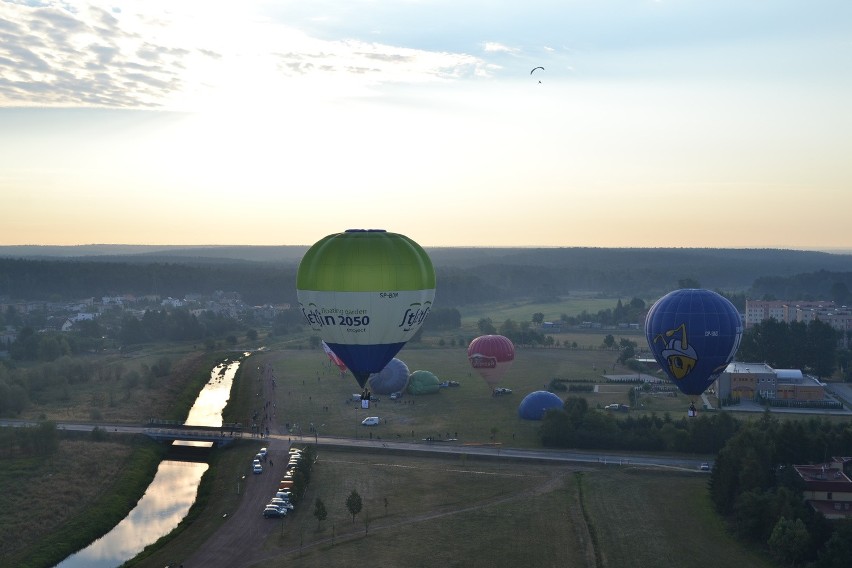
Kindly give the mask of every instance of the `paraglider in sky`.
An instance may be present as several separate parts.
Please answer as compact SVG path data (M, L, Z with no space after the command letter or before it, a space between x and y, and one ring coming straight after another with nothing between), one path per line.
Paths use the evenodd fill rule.
M325 341L322 341L322 346L325 352L331 361L333 363L337 366L343 374L347 369L346 365L331 349Z
M658 300L648 312L645 323L645 335L654 357L669 378L684 394L695 396L702 394L733 359L741 341L743 329L741 316L731 302L716 292L703 289L680 289L669 293Z
M471 365L493 390L497 384L512 364L515 354L514 345L507 337L500 335L484 335L474 339L468 347L468 358Z
M563 402L560 397L551 392L539 390L526 395L519 405L518 409L519 417L526 420L541 420L547 410L563 408Z
M351 371L362 388L371 374L380 372L418 330L430 312L435 293L435 273L430 259L422 247L406 236L381 230L348 230L342 233L328 235L310 247L301 261L297 273L297 296L304 316L311 327Z
M530 72L530 75L533 75L534 72L539 69L543 71L545 70L544 67L540 66L536 66L538 67L534 67ZM541 79L537 82L541 83Z
M388 395L395 392L400 392L404 390L408 382L410 372L408 367L404 362L394 357L379 373L372 374L369 379L369 384L372 391L377 394Z

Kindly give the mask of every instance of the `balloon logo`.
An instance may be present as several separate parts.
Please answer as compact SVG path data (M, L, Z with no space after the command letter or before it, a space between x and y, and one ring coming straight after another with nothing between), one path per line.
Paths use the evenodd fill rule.
M703 289L682 289L668 293L656 302L648 312L645 323L645 335L654 357L671 381L685 394L694 396L702 394L734 358L742 338L743 327L740 315L731 302L717 293Z
M362 388L371 374L380 372L418 330L430 312L435 293L435 272L428 255L417 243L405 236L381 230L349 230L327 236L311 246L302 259L297 272L297 295L303 315L311 327L353 374Z
M493 389L509 368L514 360L515 352L513 343L507 337L500 335L484 335L474 339L468 347L468 358L472 367L485 381Z

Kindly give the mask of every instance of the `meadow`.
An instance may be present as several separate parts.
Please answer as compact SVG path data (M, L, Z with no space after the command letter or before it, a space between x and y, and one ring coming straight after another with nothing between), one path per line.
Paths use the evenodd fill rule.
M499 384L514 390L511 394L495 397L484 380L471 368L464 347L429 348L417 345L405 347L397 356L412 370L429 370L442 381L457 381L460 386L440 388L437 393L416 396L408 394L395 401L382 394L365 410L352 397L362 391L350 373L341 374L320 349L273 350L252 355L246 360L244 372L251 378L268 364L272 367L276 382L275 418L281 433L290 433L299 441L318 435L357 437L370 436L411 441L430 437L442 439L455 438L462 444L498 443L516 447L539 447L538 421L522 420L518 415L518 407L524 396L537 390L547 390L551 379L555 378L597 385L596 391L576 394L586 398L591 408L601 408L611 403L629 404L630 383L607 383L604 373L635 375L633 371L616 363L616 352L599 349L517 349L514 363ZM646 395L641 402L645 405L635 411L679 414L685 412L688 402L684 396L657 399ZM258 407L249 405L231 418L244 423ZM378 416L382 423L376 427L363 427L360 422L367 416ZM572 393L563 391L556 393L563 399Z
M399 402L383 396L366 411L351 400L360 389L350 374L341 375L320 349L310 349L307 334L240 342L239 348L267 347L245 359L225 420L249 423L252 412L259 409L258 378L263 365L272 365L277 381L275 408L277 426L284 432L288 424L294 441L309 442L313 431L323 435L419 440L425 437L458 438L460 444L499 444L518 447L539 447L538 423L519 419L516 408L525 394L545 387L551 378L597 382L601 392L582 393L594 408L614 402L628 404L628 384L603 384L603 373L631 373L617 364L617 352L600 349L605 333L590 330L560 334L566 345L575 340L580 348L518 349L515 361L500 385L514 389L513 394L494 398L487 384L469 366L464 346L450 344L456 336L475 337L476 312L464 318L462 331L426 335L421 343L412 343L397 355L413 370L429 369L442 380L457 380L461 386L441 389L436 395L406 396ZM180 419L220 353L203 353L200 345L151 345L130 353L98 355L101 371L59 396L32 405L22 417L38 419L142 423L152 416ZM497 540L510 538L518 521L538 534L552 527L539 517L546 513L578 523L577 510L566 511L532 487L521 500L511 497L525 483L526 467L514 463L477 477L481 485L453 479L462 490L450 501L406 502L412 487L430 489L413 493L446 494L442 478L446 463L410 467L402 460L400 468L389 468L387 474L414 471L431 472L423 477L388 479L397 489L387 499L412 513L422 509L421 516L457 506L473 510L450 512L462 525L447 529L448 521L433 517L406 524L437 539L447 539L446 529L469 536L452 546L467 559L465 564L447 558L448 565L469 565L484 552L475 540L483 538L482 520L495 527ZM51 521L31 527L15 549L33 542L71 516L80 515L112 492L124 492L114 484L115 469L93 465L105 462L105 452L126 465L127 447L62 441L60 454L47 462L25 457L14 470L23 477L6 476L0 480L0 489L7 498L3 526L22 526L21 517L31 515L38 519L51 499L37 493L59 483L65 495L74 496ZM221 523L222 504L233 503L232 481L239 461L223 451L189 527L181 527L181 535L173 539L179 548L201 546L207 533ZM339 492L351 491L351 481L336 474L330 459L310 490ZM536 311L548 312L537 304L502 306L509 311L490 316L498 324L509 316L525 322ZM569 502L577 499L574 478L560 473L548 494ZM543 563L589 557L587 544L576 550L561 549L543 553ZM654 412L682 412L687 402L682 398L648 402ZM166 377L152 377L148 371L164 357L170 360L171 372ZM13 494L34 497L39 515L18 506ZM422 565L431 565L429 545L409 543L406 550L424 549ZM359 424L367 415L379 415L383 422L373 429ZM545 540L567 541L566 533L555 532ZM299 514L307 526L315 521L307 509ZM293 542L270 543L275 550L288 549ZM83 471L67 464L68 455L74 455ZM640 341L635 332L611 333ZM364 486L365 497L375 495L375 486ZM483 565L494 565L495 556L485 555ZM354 539L351 546L356 551L367 544ZM331 477L320 485L326 470ZM132 504L132 495L121 496Z
M687 564L702 567L732 566L769 567L773 564L732 539L712 510L706 488L707 476L698 472L616 465L542 465L510 460L481 460L469 455L424 457L319 446L310 485L301 505L283 520L267 520L273 528L262 545L246 551L241 566L286 567L354 566L366 562L379 566L467 566L479 567L512 566L621 566L665 568ZM255 446L247 442L222 451L206 509L175 539L134 567L161 567L170 560L185 558L224 522L221 513L237 505L231 468L241 467ZM354 519L344 505L353 489L360 494L364 506ZM329 515L322 522L312 515L316 498L322 501Z

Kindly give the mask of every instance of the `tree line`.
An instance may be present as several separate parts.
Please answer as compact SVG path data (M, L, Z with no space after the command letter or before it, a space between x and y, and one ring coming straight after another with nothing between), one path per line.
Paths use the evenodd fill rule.
M792 466L799 464L823 463L832 456L848 456L852 451L852 423L819 419L779 421L766 412L758 422L740 422L727 413L705 413L698 417L674 420L669 416L646 415L621 419L589 408L586 398L569 395L562 408L545 412L540 430L541 442L545 447L717 454L709 484L710 497L716 509L736 537L759 547L785 566L806 566L812 568L845 568L852 557L852 519L831 523L804 503L803 482Z
M852 426L849 422L835 423L820 419L779 421L767 412L759 421L742 425L717 454L709 485L710 496L718 513L726 520L729 529L737 538L761 548L773 556L781 565L817 568L837 568L848 566L852 555L852 520L830 522L803 501L803 481L792 466L798 464L824 463L833 456L848 456L852 450Z
M441 306L460 306L519 298L552 299L571 294L575 290L596 290L611 296L655 298L678 287L679 280L692 279L711 289L744 291L754 298L773 297L792 300L829 299L848 305L852 286L852 255L831 255L809 251L700 249L502 249L485 254L473 248L452 256L438 249L434 260L438 285L436 301ZM130 261L77 259L73 260L0 258L0 298L57 301L125 294L182 297L191 293L209 294L218 290L237 291L248 304L296 304L296 264L215 259L189 259L176 257L170 261Z
M780 322L774 319L769 319L754 325L744 332L737 354L737 360L744 361L764 362L775 368L789 369L794 368L821 377L830 377L839 365L844 369L847 378L852 377L849 373L850 354L848 348L838 347L843 335L828 324L819 320L808 322Z
M587 399L581 396L571 395L566 398L562 409L547 412L543 418L540 430L541 443L546 447L565 448L696 453L712 454L718 452L738 429L739 423L728 413L703 414L695 419L682 418L675 420L667 413L662 416L645 414L638 417L629 416L618 420L613 414L603 413L589 407Z

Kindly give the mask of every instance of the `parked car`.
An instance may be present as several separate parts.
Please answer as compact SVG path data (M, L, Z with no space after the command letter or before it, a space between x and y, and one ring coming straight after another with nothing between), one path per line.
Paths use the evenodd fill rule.
M289 502L279 498L273 498L269 503L269 505L273 505L280 508L284 508L289 510L293 506Z
M512 389L507 388L503 387L499 387L494 389L494 396L498 396L510 394L513 392Z
M375 416L371 416L373 417L369 417L365 418L362 422L362 425L367 426L372 426L379 425L380 421L379 417Z
M700 470L703 471L710 471L710 464L707 462L705 462L700 465Z
M278 518L286 516L286 509L281 509L277 507L271 506L267 506L262 513L265 518Z
M396 400L401 398L403 394L402 392L398 391L390 394L389 397L392 400Z
M268 453L268 450L265 446L258 451L258 454L262 456L265 459Z
M256 462L253 466L252 470L254 474L259 474L263 473L263 468L261 464Z

